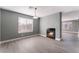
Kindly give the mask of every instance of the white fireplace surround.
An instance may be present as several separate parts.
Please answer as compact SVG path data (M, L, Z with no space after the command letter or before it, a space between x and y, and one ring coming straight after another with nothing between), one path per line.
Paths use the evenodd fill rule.
M55 40L60 41L61 41L61 38L55 38ZM47 37L46 35L40 34L39 33L40 36Z

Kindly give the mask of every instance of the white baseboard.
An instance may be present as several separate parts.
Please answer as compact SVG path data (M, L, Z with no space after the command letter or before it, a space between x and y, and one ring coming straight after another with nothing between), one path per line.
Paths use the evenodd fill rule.
M61 41L61 39L59 38L57 38L54 40Z
M46 37L46 35L38 34L41 36Z
M54 40L61 41L61 39L59 38L57 38ZM46 35L38 34L41 36L46 37Z
M45 37L47 36L45 35L40 34L36 34L34 35L33 35L22 37L17 38L8 40L2 41L0 41L0 44L13 41L18 40L19 40L30 37L38 35ZM55 40L60 41L61 39L60 38L56 38Z
M34 35L33 35L22 37L17 38L8 40L2 41L0 41L0 44L13 41L18 40L19 40L30 37L35 36L40 34L36 34Z

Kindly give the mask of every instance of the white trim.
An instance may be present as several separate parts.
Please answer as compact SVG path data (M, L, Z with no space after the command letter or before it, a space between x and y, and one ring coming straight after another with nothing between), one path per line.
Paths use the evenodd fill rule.
M61 38L57 38L54 40L61 41ZM41 36L46 37L46 35L38 34Z
M36 34L34 35L33 35L22 37L17 38L9 40L1 41L0 40L0 44L13 41L18 40L19 40L30 37L38 35L45 37L47 36L45 35L40 34ZM61 41L59 39L61 38L57 38L54 40Z
M64 31L61 33L68 33L75 34L79 34L79 32L68 31Z
M13 41L22 39L27 38L33 36L39 35L40 34L37 34L33 35L22 37L17 38L9 40L1 41L0 40L0 44Z
M61 41L61 39L59 38L57 38L54 40Z
M38 34L41 36L46 37L46 35Z

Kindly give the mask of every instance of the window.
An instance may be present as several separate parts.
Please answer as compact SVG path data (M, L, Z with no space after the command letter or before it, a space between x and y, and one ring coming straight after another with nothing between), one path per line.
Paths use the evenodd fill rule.
M71 31L72 29L72 22L64 22L62 25L62 29L66 31Z
M18 33L24 33L29 32L33 32L33 21L34 20L25 18L19 17L18 18Z

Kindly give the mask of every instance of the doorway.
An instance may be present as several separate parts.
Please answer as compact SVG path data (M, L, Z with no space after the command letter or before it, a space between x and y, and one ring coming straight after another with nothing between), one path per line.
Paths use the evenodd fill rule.
M74 11L70 12L67 12L62 14L62 35L64 46L69 52L79 52L79 11Z

